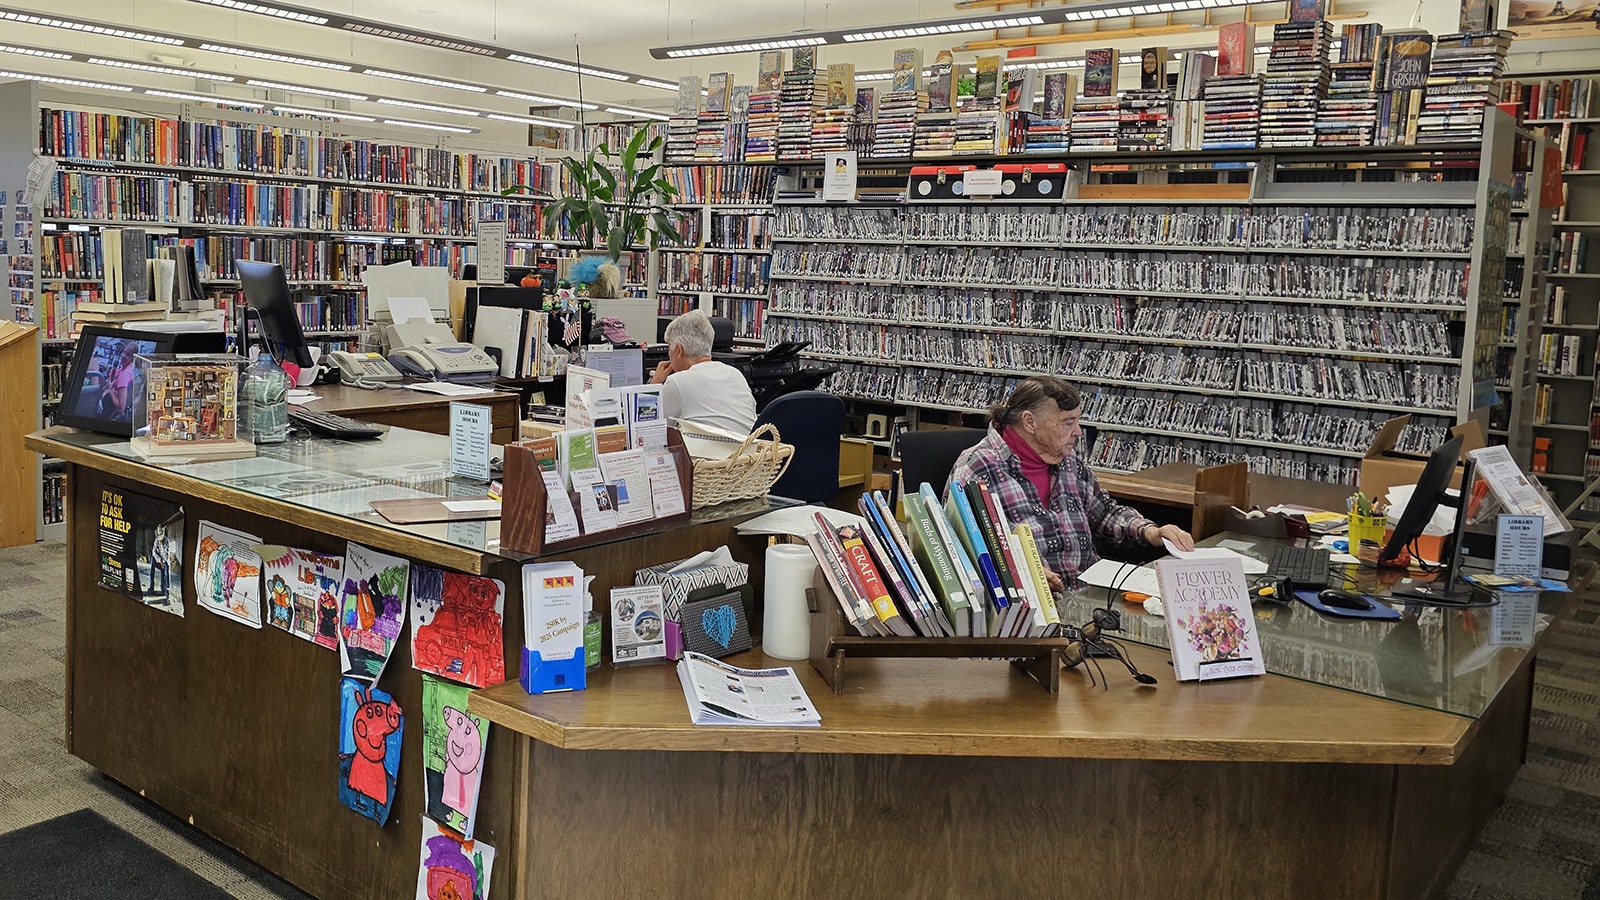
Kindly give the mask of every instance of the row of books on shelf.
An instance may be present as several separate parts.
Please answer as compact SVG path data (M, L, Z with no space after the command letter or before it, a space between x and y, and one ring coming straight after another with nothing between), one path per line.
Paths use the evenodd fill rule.
M1052 636L1060 631L1060 621L1032 529L1024 523L1011 524L984 481L951 484L947 500L941 503L930 484L901 498L907 525L899 523L880 491L862 496L858 502L865 522L833 527L821 513L814 514L816 528L806 539L849 626L861 636L980 637Z
M50 525L63 524L66 520L66 503L67 473L59 467L47 467L43 473L42 484L42 514L43 524Z
M712 314L726 318L734 322L735 337L754 340L763 340L766 309L768 301L764 299L727 297L712 297Z
M1535 362L1539 374L1573 376L1588 374L1582 370L1588 367L1584 362L1585 353L1584 349L1586 341L1583 335L1568 333L1545 333L1540 336L1537 356Z
M282 264L287 280L336 284L359 284L364 268L408 260L419 266L445 266L459 274L463 266L477 263L475 245L425 240L399 245L325 239L213 234L190 237L153 233L148 235L148 255L155 255L161 247L180 246L193 248L201 281L237 280L233 264L238 258ZM104 271L101 233L81 231L45 231L38 241L41 282L57 279L102 279ZM509 265L532 265L533 248L512 247L508 249Z
M1600 106L1594 103L1597 80L1591 77L1578 76L1532 80L1507 79L1500 84L1501 104L1514 104L1519 120L1543 120L1573 118L1587 118L1600 111Z
M1244 461L1251 472L1332 484L1356 485L1359 474L1359 461L1313 453L1257 447L1232 447L1218 443L1113 431L1101 431L1085 454L1086 461L1093 467L1120 472L1134 472L1171 463L1186 463L1204 467Z
M1545 323L1553 325L1567 325L1576 324L1569 321L1569 317L1571 313L1571 301L1576 296L1583 296L1583 293L1576 294L1565 285L1553 285L1550 289L1548 304L1546 310ZM1588 296L1593 296L1591 291Z
M322 178L463 191L498 192L519 183L547 193L555 180L555 165L532 158L504 157L442 149L318 135L299 128L288 118L285 125L257 125L198 122L173 118L122 115L45 107L40 110L39 147L44 154L68 160L178 166L273 175Z
M665 253L660 255L658 262L660 286L664 290L713 290L765 294L768 289L768 258L762 255Z
M1584 274L1588 272L1591 245L1590 234L1580 231L1560 231L1552 236L1548 266L1548 271L1558 274Z
M751 204L765 206L773 200L777 174L770 167L758 166L669 166L663 170L663 178L677 190L675 202L685 204Z
M350 293L307 296L294 302L294 307L302 328L305 332L352 332L362 330L366 323L366 302L363 294Z

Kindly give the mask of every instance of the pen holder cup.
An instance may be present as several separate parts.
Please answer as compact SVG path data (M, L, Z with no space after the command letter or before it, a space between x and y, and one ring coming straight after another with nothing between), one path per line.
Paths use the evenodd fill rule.
M1359 555L1360 546L1366 541L1381 545L1386 529L1386 515L1363 515L1352 512L1349 516L1348 535L1350 555Z

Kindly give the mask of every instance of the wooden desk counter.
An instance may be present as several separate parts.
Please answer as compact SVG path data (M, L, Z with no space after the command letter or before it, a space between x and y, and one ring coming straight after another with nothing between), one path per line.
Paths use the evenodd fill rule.
M390 425L438 434L449 434L449 405L453 400L491 406L492 443L505 444L517 439L520 419L520 396L515 393L498 392L486 395L457 398L396 387L369 390L347 385L314 385L318 400L306 405L311 409L327 412L377 424Z

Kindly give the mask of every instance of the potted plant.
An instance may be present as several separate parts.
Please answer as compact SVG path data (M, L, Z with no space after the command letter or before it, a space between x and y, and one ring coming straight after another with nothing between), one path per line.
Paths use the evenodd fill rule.
M677 189L661 177L661 164L654 161L654 155L664 141L659 135L645 144L648 133L644 128L635 132L619 156L603 143L580 158L568 157L559 160L568 177L569 194L551 201L543 210L546 235L557 235L564 218L586 250L602 249L614 264L630 246L646 244L654 250L661 235L675 242L681 238L662 206L679 195ZM503 191L504 195L532 191L525 185L516 185Z

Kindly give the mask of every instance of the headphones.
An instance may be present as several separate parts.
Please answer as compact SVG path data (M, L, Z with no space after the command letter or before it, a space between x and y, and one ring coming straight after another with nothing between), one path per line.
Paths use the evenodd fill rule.
M1092 685L1095 681L1095 673L1099 673L1099 680L1103 689L1109 689L1108 683L1095 657L1110 657L1123 664L1138 684L1153 685L1158 683L1155 677L1141 672L1128 660L1122 647L1105 634L1121 630L1121 616L1118 610L1107 608L1094 608L1089 621L1078 627L1068 626L1065 630L1069 641L1063 652L1064 667L1073 668L1086 662L1093 668L1090 675Z

